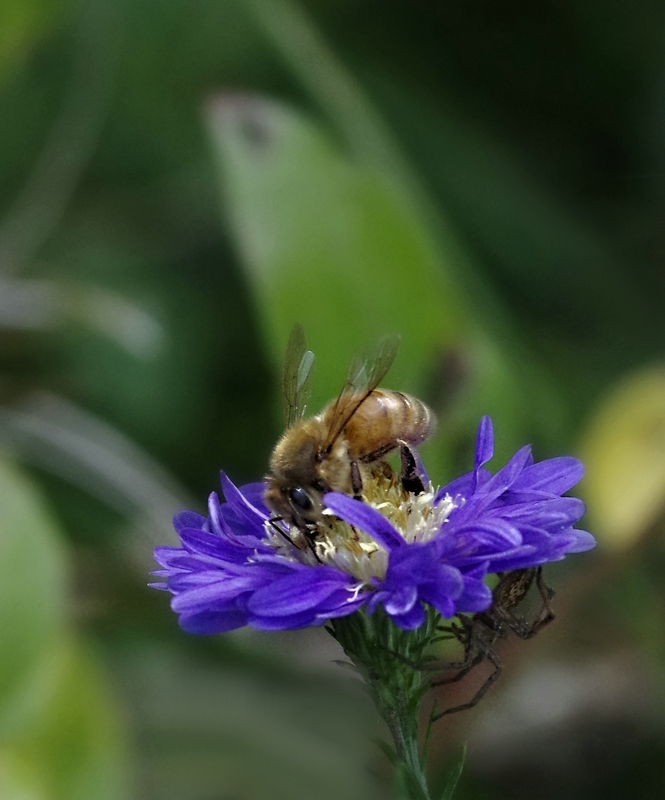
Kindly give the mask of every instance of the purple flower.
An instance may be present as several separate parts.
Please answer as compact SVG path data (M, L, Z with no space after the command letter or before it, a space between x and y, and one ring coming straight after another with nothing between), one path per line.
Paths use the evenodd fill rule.
M555 458L535 464L529 448L523 448L494 476L484 466L493 456L492 422L485 416L479 426L474 470L440 489L413 495L404 491L398 478L380 477L366 489L364 503L340 493L325 494L326 518L314 536L271 519L263 500L264 484L250 484L239 489L223 474L224 504L214 492L210 497L207 517L185 510L173 520L183 546L156 548L155 557L162 569L153 573L163 580L153 586L172 592L172 606L186 631L203 634L220 633L247 625L264 630L289 629L322 624L333 618L349 615L364 607L369 615L381 606L397 625L409 631L424 623L427 605L446 618L461 613L487 610L493 597L483 578L489 573L537 566L595 546L594 537L573 527L585 511L582 501L561 495L581 479L583 468L574 458Z

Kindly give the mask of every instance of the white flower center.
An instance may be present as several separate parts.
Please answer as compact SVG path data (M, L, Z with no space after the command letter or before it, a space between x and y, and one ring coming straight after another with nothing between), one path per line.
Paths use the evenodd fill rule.
M266 534L271 544L283 555L290 559L313 565L322 564L331 566L353 576L367 584L372 578L385 578L388 562L388 553L385 548L366 533L337 518L330 512L326 512L326 518L318 524L316 534L306 534L298 528L292 527L282 533L278 532L272 524L266 522ZM407 543L424 543L438 535L452 510L457 506L448 494L435 506L436 489L430 484L425 491L417 495L409 493L404 489L398 476L382 473L364 481L362 500L385 516Z

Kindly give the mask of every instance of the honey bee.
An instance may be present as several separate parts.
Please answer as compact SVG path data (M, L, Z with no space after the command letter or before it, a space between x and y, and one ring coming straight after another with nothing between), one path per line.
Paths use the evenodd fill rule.
M417 493L424 489L413 449L429 438L435 430L436 422L433 412L421 401L404 393L377 388L394 360L399 342L399 337L383 337L372 358L353 362L342 392L317 415L304 419L313 354L307 350L302 326L295 326L290 337L285 360L283 387L287 428L272 454L264 499L276 516L305 532L316 533L316 527L323 519L322 495L332 490L361 498L364 479L369 478L377 468L389 469L383 457L399 448L402 463L401 478L405 490Z

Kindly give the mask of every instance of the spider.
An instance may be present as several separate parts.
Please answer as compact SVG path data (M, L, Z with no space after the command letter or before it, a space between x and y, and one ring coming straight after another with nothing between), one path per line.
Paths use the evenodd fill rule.
M440 630L458 640L464 647L464 660L447 664L444 668L459 670L454 676L431 682L432 687L458 682L486 658L495 668L470 701L433 715L432 723L445 715L471 709L479 702L498 679L502 671L502 663L494 647L497 640L504 638L512 631L522 639L530 639L556 617L549 604L555 592L545 582L542 576L542 567L512 571L502 574L493 592L493 603L487 611L475 614L471 617L458 616L459 624L453 623L449 626L438 626ZM542 607L536 619L530 623L515 611L526 596L534 581L542 599Z

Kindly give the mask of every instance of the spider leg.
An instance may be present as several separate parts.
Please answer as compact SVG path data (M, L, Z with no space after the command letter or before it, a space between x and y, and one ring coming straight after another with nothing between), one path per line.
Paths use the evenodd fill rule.
M411 668L415 671L422 672L438 672L440 667L432 665L427 665L426 661L434 661L435 659L431 656L424 657L423 661L419 663L389 648L379 645L380 649L388 653L398 660Z
M472 670L481 663L485 656L481 651L474 657L463 662L446 664L445 669L459 669L456 675L449 678L439 680L431 682L431 687L435 687L454 683L459 681L467 675Z
M542 576L542 567L539 567L536 574L536 585L542 598L543 604L540 614L530 627L525 638L530 638L555 619L555 615L551 607L550 602L554 595L554 590L546 584Z
M543 576L543 569L541 565L536 571L536 584L544 603L547 604L554 597L555 593L554 589L545 583Z
M553 589L546 584L542 576L542 567L535 569L535 580L542 602L541 608L535 620L530 623L520 615L515 612L503 611L501 615L502 620L510 629L514 633L523 640L527 640L533 637L544 627L550 623L556 618L550 604L550 600L554 595Z
M462 674L452 679L447 679L435 682L430 685L435 686L459 680L473 668L483 657L481 649L479 660L475 631L472 623L462 618L459 620L463 623L463 627L451 626L451 631L453 635L464 647L464 656L462 661L456 662L446 662L437 664L434 671L440 672L448 670L461 670Z
M488 649L485 654L494 667L494 671L489 676L470 701L464 704L450 708L433 716L431 721L434 722L446 715L463 711L473 708L485 695L500 676L502 671L502 665L498 655L493 651Z

